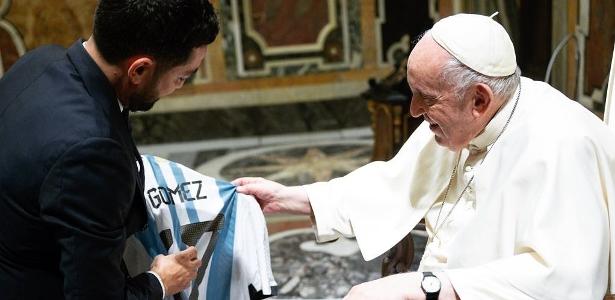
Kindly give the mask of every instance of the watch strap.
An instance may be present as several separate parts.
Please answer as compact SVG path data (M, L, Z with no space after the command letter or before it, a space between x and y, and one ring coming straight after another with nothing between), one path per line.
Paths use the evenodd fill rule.
M441 288L441 282L440 285L440 289L434 292L428 292L424 289L423 284L423 282L421 282L421 287L426 296L426 300L436 300L438 299ZM439 278L436 276L431 272L423 272L423 280L427 277L433 277L437 279L439 282Z

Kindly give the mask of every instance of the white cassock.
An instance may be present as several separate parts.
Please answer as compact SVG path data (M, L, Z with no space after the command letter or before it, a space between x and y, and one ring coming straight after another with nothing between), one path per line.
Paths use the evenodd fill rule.
M460 157L458 178L453 183L440 219L443 224L435 244L428 245L421 269L444 270L461 299L601 299L607 291L609 274L614 279L609 263L615 252L609 241L614 239L609 225L615 218L615 133L590 112L546 84L522 77L520 100L508 126L496 143L489 145L510 116L516 93ZM318 240L327 240L341 235L356 236L364 259L370 260L387 251L406 235L425 216L428 230L432 234L439 207L459 154L437 145L427 123L423 123L412 135L395 157L387 162L373 162L341 178L305 186L315 215ZM476 177L448 219L442 221L468 180L467 171Z

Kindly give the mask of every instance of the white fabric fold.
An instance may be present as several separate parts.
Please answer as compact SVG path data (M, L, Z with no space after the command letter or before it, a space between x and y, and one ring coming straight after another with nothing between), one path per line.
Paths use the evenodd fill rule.
M592 113L544 83L522 78L522 92L517 109L505 131L475 174L476 213L456 234L452 241L445 271L462 299L601 299L607 291L608 285L613 292L613 268L609 268L609 261L615 261L614 233L609 227L615 220L615 133ZM388 250L404 237L425 214L446 186L456 157L454 153L437 145L426 124L422 124L391 161L371 163L339 179L307 186L308 196L313 206L319 233L334 233L355 234L364 258L368 261Z

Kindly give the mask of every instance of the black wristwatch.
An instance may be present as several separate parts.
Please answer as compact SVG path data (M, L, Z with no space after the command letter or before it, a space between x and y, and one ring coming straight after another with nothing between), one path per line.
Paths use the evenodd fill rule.
M423 278L421 283L421 287L426 296L426 300L437 300L441 289L441 283L438 277L431 272L423 272Z

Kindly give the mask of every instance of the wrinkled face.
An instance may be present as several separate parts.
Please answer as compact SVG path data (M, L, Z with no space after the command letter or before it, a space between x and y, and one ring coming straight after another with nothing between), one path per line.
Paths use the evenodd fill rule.
M129 96L129 107L131 111L146 111L152 108L157 101L162 97L169 95L178 89L182 87L185 82L193 75L197 72L206 54L207 46L202 46L192 50L190 57L186 63L172 68L161 74L157 74L150 79L141 89Z
M410 107L410 114L414 117L422 116L429 124L430 129L435 135L436 142L440 145L456 151L468 145L477 132L475 118L472 113L472 98L466 95L461 100L442 78L441 73L442 68L451 56L432 39L428 33L417 44L408 58L407 79L413 95Z

